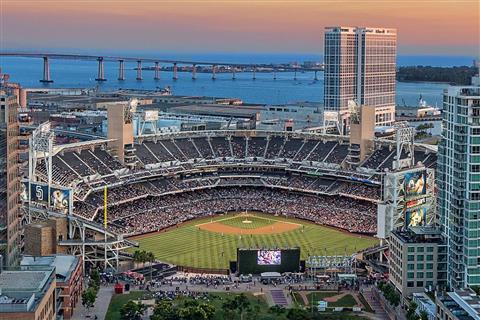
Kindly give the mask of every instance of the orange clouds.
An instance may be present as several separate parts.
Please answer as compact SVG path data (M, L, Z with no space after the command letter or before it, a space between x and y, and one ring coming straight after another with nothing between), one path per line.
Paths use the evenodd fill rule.
M399 0L395 1L381 0L255 0L159 0L2 0L1 12L7 39L3 39L6 44L19 43L11 39L22 39L36 47L40 39L50 36L47 44L59 47L99 47L105 49L122 48L126 41L130 46L148 49L159 49L178 50L195 52L212 50L225 51L244 51L322 52L323 27L331 25L360 25L394 27L398 29L400 53L404 47L413 53L435 53L430 50L448 50L449 46L463 46L466 55L477 54L480 43L479 2L475 0Z

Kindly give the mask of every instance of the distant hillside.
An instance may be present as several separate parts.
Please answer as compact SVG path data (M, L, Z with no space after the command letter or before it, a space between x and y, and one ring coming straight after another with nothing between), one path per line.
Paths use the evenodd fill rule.
M471 77L477 73L478 69L474 67L463 66L455 67L442 67L420 66L408 66L404 67L399 67L397 74L397 80L406 82L411 81L441 82L459 85L469 85L471 82Z

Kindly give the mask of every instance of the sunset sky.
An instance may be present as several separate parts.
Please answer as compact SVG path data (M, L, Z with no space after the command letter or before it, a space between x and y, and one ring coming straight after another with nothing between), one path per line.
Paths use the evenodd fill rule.
M307 0L129 0L0 0L1 12L1 50L16 50L53 49L68 51L88 50L125 51L213 52L304 53L322 54L323 48L323 30L325 26L337 25L397 27L399 54L424 55L461 55L478 56L480 43L480 9L478 0L339 0L335 1Z

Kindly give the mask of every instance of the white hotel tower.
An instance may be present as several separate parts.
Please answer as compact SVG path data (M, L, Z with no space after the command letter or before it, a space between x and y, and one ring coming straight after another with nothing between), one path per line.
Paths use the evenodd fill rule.
M379 126L393 124L395 112L396 58L396 29L361 27L339 27L326 27L325 32L324 61L325 65L324 103L326 111L334 111L341 112L348 111L348 100L355 100L360 105L367 105L376 107L375 123Z

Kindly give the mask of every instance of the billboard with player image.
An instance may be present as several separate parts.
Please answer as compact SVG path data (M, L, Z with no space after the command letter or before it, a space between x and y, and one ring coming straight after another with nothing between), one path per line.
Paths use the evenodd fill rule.
M68 189L64 189L52 188L50 190L50 205L53 209L55 211L61 212L66 214L69 212L70 202L71 201L70 196L70 192L72 192Z
M259 250L257 253L257 264L260 265L280 265L281 263L281 251L279 250Z
M405 199L408 200L418 198L426 195L427 188L426 181L426 171L418 171L416 172L410 172L405 174Z
M426 226L427 210L425 207L415 207L417 208L406 209L405 214L405 218L406 228L411 227Z
M48 207L55 211L67 214L69 212L72 199L72 194L70 189L64 188L55 187L53 186L49 189L47 184L36 182L30 183L30 192L28 192L29 188L29 181L22 181L21 188L20 197L22 201L26 202L30 201L36 205Z

